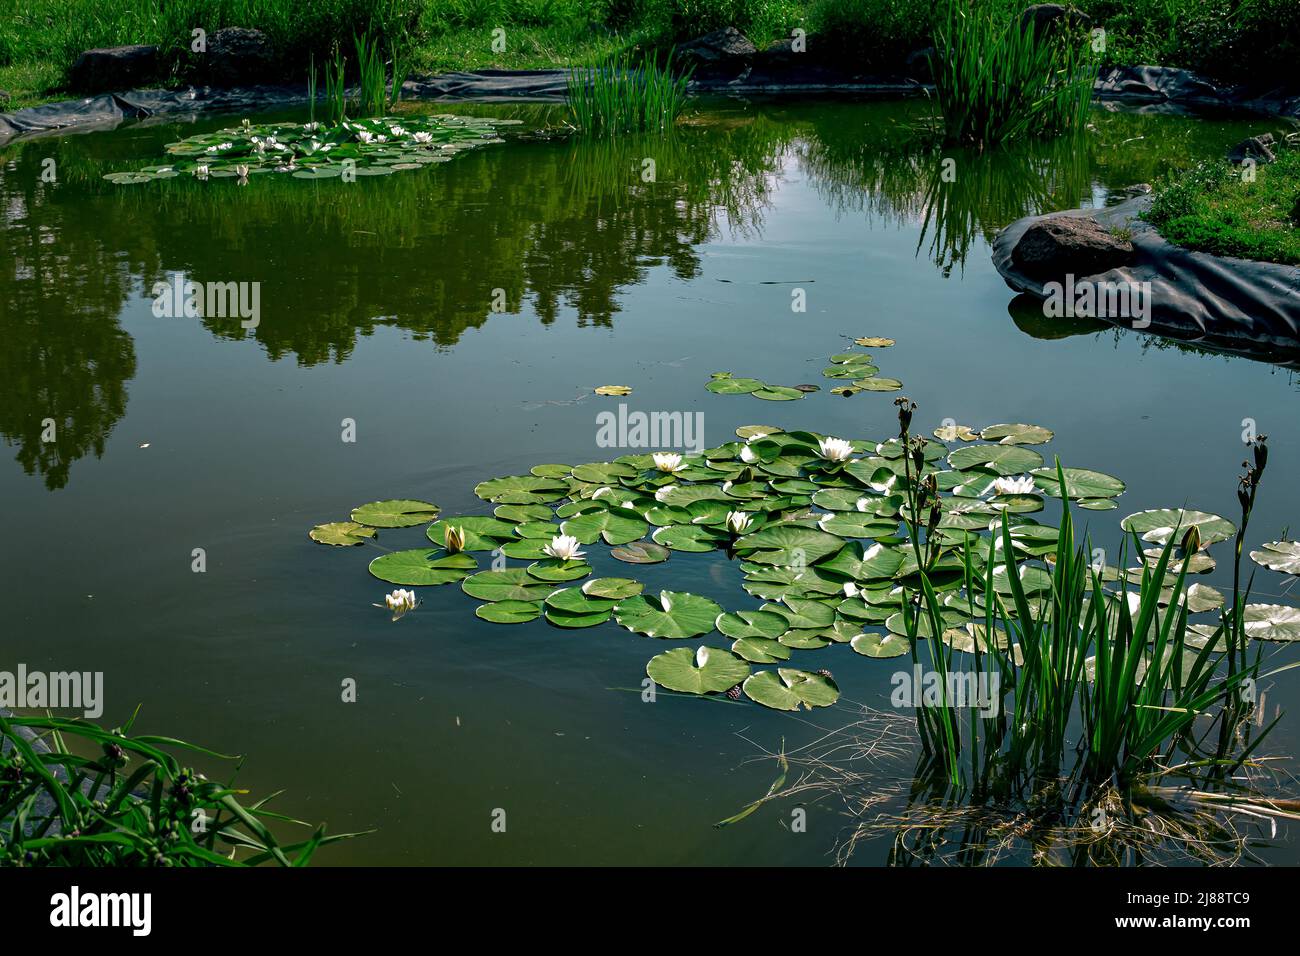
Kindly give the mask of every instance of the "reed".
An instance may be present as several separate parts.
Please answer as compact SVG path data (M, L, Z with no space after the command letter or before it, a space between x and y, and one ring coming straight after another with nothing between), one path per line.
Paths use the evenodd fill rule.
M937 24L932 62L936 98L942 115L947 141L984 147L1031 135L1051 135L1084 128L1098 69L1090 47L1076 32L1064 28L1040 36L1033 26L1009 17L994 4L983 3L970 6L950 0L946 17Z
M568 102L572 124L582 132L593 135L605 135L634 132L663 132L672 128L686 106L691 70L677 76L672 72L671 53L660 67L655 56L634 65L629 53L623 52L604 61L592 70L570 70L568 77Z

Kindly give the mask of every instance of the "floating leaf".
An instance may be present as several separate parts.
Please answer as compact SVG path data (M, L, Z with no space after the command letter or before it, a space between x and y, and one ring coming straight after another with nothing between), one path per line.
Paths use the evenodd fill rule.
M839 689L833 679L822 675L789 668L780 668L777 672L761 671L748 677L743 683L743 690L751 700L773 709L791 711L798 710L800 706L810 709L833 704L839 698Z
M470 555L462 553L449 555L442 551L421 548L394 552L379 556L370 562L369 571L376 578L395 584L408 586L437 585L452 583L464 579L476 566L475 559Z
M776 640L760 637L743 637L735 640L732 645L732 652L752 663L775 663L789 659L792 650Z
M977 440L981 437L979 433L964 425L952 425L936 428L933 433L936 439L947 442L958 440L969 442Z
M707 390L719 394L729 395L740 394L750 394L764 387L764 383L758 379L748 378L734 378L729 376L724 378L715 378L706 385Z
M539 581L559 583L576 580L586 576L592 572L592 567L583 560L561 560L553 558L547 558L538 561L528 566L527 573Z
M464 517L445 518L435 522L426 529L426 536L437 545L444 546L446 530L450 525L464 532L463 550L474 551L493 551L503 542L513 538L516 525L511 522L490 516L462 516Z
M1116 497L1125 490L1124 482L1110 475L1092 470L1066 467L1062 469L1065 476L1067 496L1072 499L1095 499ZM1031 470L1036 484L1045 493L1053 497L1061 497L1056 468L1039 468Z
M352 521L321 524L311 529L309 535L311 539L325 545L340 546L352 546L364 544L369 539L373 539L376 533L374 528Z
M500 624L511 624L524 623L537 619L541 614L541 603L512 600L501 601L482 604L477 607L475 613L481 619Z
M619 547L613 548L610 552L611 556L623 562L634 564L652 564L666 561L670 555L669 548L647 541L638 541Z
M555 479L529 476L510 476L487 480L477 485L474 490L477 497L497 503L520 504L536 504L552 502L566 496L568 491L567 485Z
M1126 531L1139 534L1143 540L1160 545L1166 544L1172 536L1177 535L1180 540L1194 524L1197 528L1202 546L1229 539L1236 534L1236 526L1230 521L1215 514L1183 509L1154 509L1130 515L1121 521L1121 528Z
M854 380L853 386L861 390L883 392L900 390L904 384L897 379L875 376Z
M593 544L602 537L607 544L615 545L624 544L641 539L649 530L648 523L634 513L635 512L604 510L589 512L567 520L562 525L563 533L574 537L584 544Z
M753 397L768 401L785 401L803 399L804 393L794 388L768 385L750 393Z
M853 650L862 655L874 658L894 658L909 653L911 646L910 641L906 637L891 633L862 633L853 638L850 643Z
M895 340L891 338L866 336L857 338L854 340L857 345L867 348L877 348L890 347L895 344Z
M582 585L582 592L591 597L621 601L635 596L643 592L643 584L632 579L613 577L605 577L591 580Z
M1050 430L1039 426L1023 424L996 424L984 428L981 432L981 437L988 441L998 441L1003 445L1026 444L1043 444L1053 439L1054 433Z
M1300 608L1270 604L1247 604L1244 609L1243 624L1247 636L1261 640L1290 642L1300 640Z
M553 589L550 585L539 581L522 568L512 568L503 570L479 572L465 579L462 584L462 590L470 596L484 601L497 602L506 600L532 602L544 600Z
M632 394L632 388L624 385L605 385L594 388L594 393L603 396L609 396L622 397Z
M963 470L974 468L983 468L1003 476L1018 474L1037 468L1043 464L1043 459L1039 454L1031 450L1011 445L989 444L975 444L957 448L948 455L948 461L954 469Z
M354 509L351 513L352 521L378 528L398 528L414 526L436 518L440 510L438 506L425 501L401 499L371 502Z
M614 610L617 622L625 628L648 636L673 639L688 638L711 632L721 609L715 602L704 597L686 592L661 591L658 595L640 595L619 603Z
M695 651L685 648L676 648L655 656L647 664L646 673L656 683L667 689L684 693L701 694L723 692L745 680L750 672L750 666L734 654L702 645Z
M1250 552L1250 557L1257 563L1272 570L1293 575L1300 575L1300 542L1292 541L1279 541L1264 544L1260 550Z

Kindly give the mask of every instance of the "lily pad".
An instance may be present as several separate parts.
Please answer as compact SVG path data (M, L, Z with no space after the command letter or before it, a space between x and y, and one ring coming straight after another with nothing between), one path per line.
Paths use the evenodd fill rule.
M1125 483L1119 479L1104 473L1086 469L1066 467L1062 469L1065 476L1067 497L1074 499L1095 499L1116 497L1125 490ZM1036 468L1031 471L1037 486L1045 493L1053 497L1061 497L1057 472L1055 468Z
M514 601L534 602L543 600L554 590L550 585L539 581L522 568L512 568L498 571L483 571L466 578L462 584L462 590L470 596L483 601L496 602L509 600Z
M311 529L309 535L311 539L325 545L340 546L352 546L364 544L369 539L373 539L376 533L375 528L352 521L321 524Z
M957 448L949 454L948 460L953 469L962 470L974 468L983 468L1003 476L1018 474L1037 468L1043 464L1042 456L1032 450L1011 445L991 444L975 444Z
M1293 575L1300 575L1300 542L1292 541L1278 541L1264 544L1260 550L1250 552L1250 557L1258 564L1271 570Z
M400 528L414 526L436 518L440 510L437 505L424 501L404 499L395 499L369 503L353 509L350 516L354 522L378 528Z
M484 516L463 516L465 517L445 518L435 522L426 529L426 536L437 545L444 546L446 530L449 526L461 530L464 535L464 550L473 551L492 551L499 547L501 543L514 537L515 524L499 518Z
M605 396L623 397L631 394L633 389L629 386L619 385L605 385L594 388L594 393L598 395Z
M702 646L693 651L688 648L676 648L655 656L647 664L646 673L657 684L669 690L685 693L700 694L723 692L745 680L750 673L750 666L738 656L727 651Z
M657 595L640 595L619 603L614 609L617 622L627 629L653 637L676 639L688 638L712 632L715 621L722 609L710 599L687 592L660 591Z
M645 587L642 583L632 579L613 577L605 577L591 580L582 585L581 591L589 597L619 601L633 597L641 593Z
M524 623L537 619L541 614L541 602L531 602L512 600L506 600L478 605L475 611L476 616L484 620L500 624L513 624Z
M867 657L887 659L901 656L910 652L911 648L910 642L906 637L891 633L862 633L852 639L851 646L854 651Z
M791 668L780 668L777 672L761 671L748 677L743 683L743 690L750 699L772 709L794 711L802 707L809 709L833 704L839 698L839 689L832 678Z
M476 567L476 560L470 555L462 553L449 555L442 551L421 548L394 552L379 556L370 562L369 571L375 578L395 584L409 586L426 586L447 584L462 580Z
M592 544L603 538L606 543L612 545L626 544L641 538L649 531L649 524L633 512L621 513L624 509L619 511L605 510L588 512L566 520L562 526L563 533L574 537L584 544Z
M768 385L749 393L756 398L768 401L786 401L803 399L804 393L795 388L789 387Z
M1247 604L1244 609L1243 624L1247 636L1260 640L1289 642L1300 640L1300 608L1271 604Z
M1180 542L1191 526L1196 526L1200 536L1201 545L1205 545L1229 539L1236 534L1236 526L1230 521L1215 514L1183 509L1156 509L1129 515L1121 521L1121 529L1139 534L1144 541L1163 545L1176 534Z
M1026 444L1041 444L1051 441L1054 436L1052 431L1041 426L1022 424L995 424L982 429L981 437L988 441L998 441L1003 445Z
M667 548L652 542L638 541L619 547L612 548L609 555L623 562L634 564L650 564L659 563L667 560L672 552Z

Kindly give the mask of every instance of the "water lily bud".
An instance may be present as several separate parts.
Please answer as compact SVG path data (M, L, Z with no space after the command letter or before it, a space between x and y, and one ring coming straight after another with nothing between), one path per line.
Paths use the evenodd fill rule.
M1267 461L1268 451L1266 442L1267 440L1267 435L1259 435L1254 444L1255 475L1256 483L1264 471Z
M445 529L444 536L445 548L449 554L455 554L464 550L465 542L465 538L463 528L448 525Z
M1191 555L1196 553L1201 548L1201 537L1198 525L1192 524L1183 535L1181 546L1185 555Z

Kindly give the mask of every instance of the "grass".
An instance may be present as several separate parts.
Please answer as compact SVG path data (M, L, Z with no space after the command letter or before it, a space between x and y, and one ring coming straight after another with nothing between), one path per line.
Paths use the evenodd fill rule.
M936 29L936 53L932 60L936 99L942 113L947 141L985 147L1032 135L1048 135L1081 130L1086 123L1096 74L1086 38L1077 33L1042 36L1008 18L996 3L971 6L950 0L946 18Z
M609 58L592 71L571 71L568 78L568 103L573 124L584 133L599 135L617 133L667 131L673 127L685 106L690 70L674 76L670 55L661 68L654 56L634 65L628 53Z
M250 866L267 863L304 867L321 847L357 834L327 835L323 826L314 827L267 809L270 797L247 806L238 799L246 792L210 780L182 764L174 754L184 751L214 759L235 759L170 738L130 734L130 728L105 730L87 721L49 717L0 717L0 866ZM283 825L308 827L309 838L282 845L269 827ZM37 734L46 747L36 747L20 729Z
M1254 182L1245 181L1242 169L1221 160L1202 163L1165 181L1157 188L1152 207L1146 216L1166 239L1185 247L1217 255L1288 264L1300 264L1300 150L1282 147L1274 164L1256 166Z
M910 54L929 44L946 11L931 0L315 0L307 5L281 0L121 0L108 4L87 0L0 0L0 88L11 92L10 108L60 97L66 71L84 48L135 43L157 44L163 52L162 82L183 80L201 61L189 49L194 26L212 33L224 26L252 26L266 33L288 79L297 81L304 75L310 55L325 63L336 44L347 46L355 36L370 32L387 54L390 41L401 40L410 52L411 69L430 72L489 68L526 69L592 65L616 53L639 50L666 53L673 43L728 24L740 28L760 47L799 28L809 32L809 55L840 61L860 71L882 73L900 70ZM1300 5L1291 0L1080 0L1077 4L1108 30L1102 63L1153 63L1186 67L1268 88L1289 80L1300 51ZM993 0L998 16L1008 21L1026 4L1010 0ZM493 29L505 29L505 47L493 46Z

